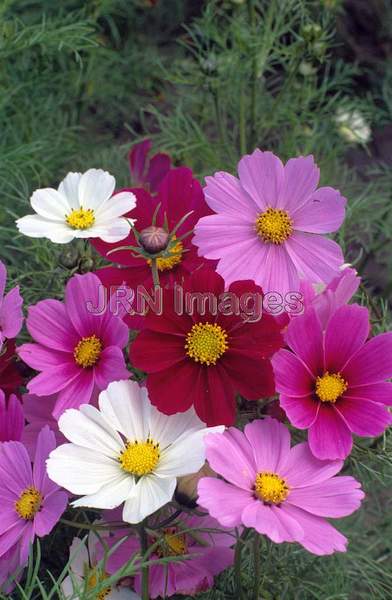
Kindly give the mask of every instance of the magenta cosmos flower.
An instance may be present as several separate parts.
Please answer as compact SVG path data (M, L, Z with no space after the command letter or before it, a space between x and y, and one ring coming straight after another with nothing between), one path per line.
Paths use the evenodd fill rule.
M4 442L0 448L0 496L1 512L0 535L0 558L17 544L19 555L19 564L24 565L28 557L30 545L36 536L41 537L47 535L58 521L67 506L67 494L48 478L46 471L45 462L49 454L55 447L55 437L47 426L41 432L38 439L33 468L26 449L21 442Z
M207 204L216 214L201 218L195 229L194 244L199 247L199 254L209 259L219 259L217 270L225 279L226 284L242 279L250 279L262 287L265 293L272 291L284 294L290 291L298 291L300 278L315 282L328 282L336 275L343 260L341 249L334 241L325 238L322 234L336 231L343 222L346 201L337 190L330 187L317 188L319 180L319 170L315 164L312 156L290 159L284 167L278 156L256 149L252 154L243 156L238 165L239 179L225 172L218 172L214 176L206 178L207 185L204 191Z
M198 484L199 504L207 509L223 526L232 527L243 524L267 536L275 543L298 542L310 552L319 555L331 554L336 551L345 552L348 540L326 521L325 517L338 518L349 515L358 508L364 495L357 480L348 476L335 477L342 467L343 461L320 461L313 456L307 443L302 443L290 448L290 433L284 425L268 417L265 421L257 420L245 426L244 433L232 427L222 434L209 434L205 439L207 458L211 467L227 481L214 478L203 478Z
M149 567L149 586L150 598L169 597L175 594L194 595L211 588L214 582L214 577L233 564L234 552L231 547L235 542L235 537L232 531L225 529L221 529L217 521L208 515L203 517L182 513L178 518L165 528L156 532L157 538L149 540L152 546L159 538L159 543L149 559L155 561L164 558L177 558L164 564L154 564ZM114 548L107 559L106 568L109 574L114 574L140 552L140 545L139 538L134 535L129 535L129 530L117 530L113 537L104 539L110 548ZM137 593L141 594L141 574L137 572L134 582L134 587ZM189 559L179 560L180 555L186 555ZM104 556L103 548L100 554ZM119 544L122 538L123 542Z
M380 435L392 421L392 416L385 405L392 405L392 384L385 381L392 376L392 333L381 334L367 341L369 330L369 318L367 309L354 304L338 308L328 321L325 333L315 310L309 309L305 315L293 319L284 338L290 350L282 349L273 358L277 389L280 394L280 403L292 424L301 429L308 429L308 439L311 450L315 456L321 459L345 458L352 449L352 434L371 437Z
M0 260L0 352L5 340L16 337L20 331L23 323L23 311L22 313L23 300L19 292L19 287L17 286L4 295L5 286L7 277L7 273L5 265Z
M132 185L136 187L140 187L144 188L151 193L155 193L161 181L170 169L171 163L170 157L164 153L160 153L154 154L151 158L149 155L152 148L152 142L148 139L134 145L129 152L129 163Z
M96 389L103 390L113 380L127 379L129 374L126 368L122 349L126 346L128 339L128 328L119 317L112 315L108 306L100 312L93 312L97 306L101 310L99 299L101 285L99 280L92 272L84 275L74 275L66 285L64 303L57 300L44 300L29 308L27 327L35 342L22 345L18 350L19 355L30 367L42 372L30 381L27 387L30 393L40 396L46 396L59 392L53 412L54 417L58 418L68 408L77 408L83 404L89 403Z

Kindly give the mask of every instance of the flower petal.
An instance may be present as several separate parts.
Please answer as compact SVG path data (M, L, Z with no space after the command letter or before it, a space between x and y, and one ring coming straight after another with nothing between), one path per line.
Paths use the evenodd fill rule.
M364 497L364 493L360 487L360 483L352 477L346 476L338 476L308 487L296 488L291 490L285 502L297 506L310 513L318 516L327 517L338 518L350 515L359 508L361 501Z
M292 447L280 469L280 475L286 479L290 487L295 489L314 485L329 479L341 470L343 466L343 460L335 460L323 461L316 458L311 452L308 443L304 442L296 445Z
M232 527L240 525L242 521L241 515L246 507L253 502L253 495L251 491L245 491L223 481L215 478L206 477L201 479L198 484L198 501L199 505L208 510L209 514L225 527Z
M330 233L338 230L342 224L345 217L345 211L346 199L340 195L340 192L330 187L323 187L315 191L306 203L290 214L294 221L293 228L296 230L318 234Z
M260 210L263 211L270 207L274 208L278 206L278 202L284 183L284 168L280 159L271 152L263 152L257 149L250 155L246 155L242 157L238 165L238 170L241 186L251 197Z
M166 504L171 501L176 487L176 478L159 478L153 475L148 475L140 478L133 490L131 496L125 502L122 516L124 521L131 523L138 523L144 520L148 516Z
M115 186L115 178L107 172L100 169L90 169L81 176L79 184L79 205L85 209L90 209L97 210L105 201L112 196Z
M211 177L205 177L206 185L204 189L205 199L210 208L215 212L234 216L246 220L255 221L259 210L258 206L246 192L244 192L239 180L231 174L222 171L216 173Z
M211 468L222 476L229 482L241 488L249 491L253 488L256 476L256 468L252 448L244 434L232 427L227 430L222 434L210 434L205 437L204 441L206 448L206 457ZM239 435L242 439L241 447L238 443Z
M328 323L325 336L325 361L326 369L334 373L342 371L349 360L364 344L369 334L370 327L369 320L369 313L366 308L355 304L339 307L331 317Z
M279 472L280 466L286 459L286 455L290 452L290 434L287 428L283 424L276 420L269 417L263 420L256 420L246 425L244 431L246 437L252 447L257 471L258 472L264 471Z
M343 376L349 381L350 387L381 382L392 377L392 332L378 335L367 342L351 359L344 368Z
M320 402L319 409L316 421L311 426L308 433L308 440L312 453L318 458L323 460L332 459L343 459L347 457L351 451L352 447L352 436L350 431L343 419L333 406L325 406Z

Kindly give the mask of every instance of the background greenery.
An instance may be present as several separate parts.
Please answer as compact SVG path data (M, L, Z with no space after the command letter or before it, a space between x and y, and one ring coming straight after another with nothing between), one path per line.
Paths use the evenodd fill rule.
M115 174L119 186L130 185L127 153L133 142L151 136L156 150L169 152L175 163L191 166L198 177L222 169L233 171L241 155L257 146L275 151L283 158L312 152L321 168L323 183L339 187L349 201L347 219L338 236L347 257L364 276L358 300L370 307L375 332L391 328L387 305L392 295L392 210L392 9L389 0L143 0L0 0L0 239L1 257L9 267L10 285L20 284L27 305L47 296L61 297L64 283L73 272L93 269L97 260L76 244L65 248L18 235L13 220L29 212L29 196L36 187L56 186L68 171L100 166ZM350 540L349 553L328 558L316 558L292 545L274 546L263 543L260 597L266 600L379 600L391 598L392 509L390 492L392 454L390 434L376 441L357 445L347 467L362 481L368 494L364 509L341 525ZM59 596L47 570L57 579L67 559L64 541L74 534L62 528L43 545L43 560L35 555L34 567L13 596L17 598L55 598ZM373 129L369 145L350 144L340 135L335 119L337 109L360 109ZM216 589L202 596L207 599L233 598L233 573L227 572L218 579ZM249 552L243 574L245 585L253 586L254 566Z

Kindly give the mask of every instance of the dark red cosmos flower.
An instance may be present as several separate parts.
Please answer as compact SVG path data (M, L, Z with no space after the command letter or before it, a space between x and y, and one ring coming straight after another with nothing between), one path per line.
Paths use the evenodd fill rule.
M8 397L11 394L17 394L23 382L23 378L17 367L17 357L16 353L15 340L7 340L5 349L0 356L0 387Z
M132 191L137 197L136 207L127 216L136 219L135 227L139 232L151 225L154 213L160 204L156 219L156 225L162 227L167 223L168 230L172 231L179 221L188 213L193 211L175 233L178 238L192 230L199 219L203 216L212 213L205 202L203 193L200 183L193 178L192 171L185 166L169 170L159 186L157 196L152 196L144 189L132 189L126 191ZM146 259L133 253L129 250L120 250L107 255L109 251L124 246L137 244L133 231L129 236L120 242L113 244L108 244L97 238L90 241L100 254L112 262L118 263L120 267L106 267L99 269L96 273L106 287L125 285L133 289L142 284L147 291L151 291L153 285L150 265ZM174 282L179 282L200 266L208 264L213 266L217 263L197 256L197 249L192 243L193 234L173 245L172 252L173 256L157 259L157 263L161 286L173 285Z
M162 153L157 153L150 158L149 154L151 150L152 144L151 140L144 140L144 141L134 145L129 152L129 163L132 185L136 187L142 187L153 193L155 193L159 184L170 169L171 163L170 157L166 154Z
M229 426L234 424L236 414L235 405L235 396L238 392L250 401L273 394L275 389L270 357L282 346L283 341L279 326L271 315L265 315L257 322L247 322L242 314L225 315L222 311L212 310L207 301L204 310L194 302L194 312L184 310L182 315L174 303L174 291L163 290L163 315L157 315L150 312L145 318L145 327L131 346L130 357L133 365L148 374L146 383L151 401L162 413L169 414L187 411L193 404L199 417L209 426L221 424ZM224 279L213 271L204 269L196 272L185 282L184 291L209 293L218 299L224 291ZM239 298L247 293L263 293L252 281L233 282L227 291Z

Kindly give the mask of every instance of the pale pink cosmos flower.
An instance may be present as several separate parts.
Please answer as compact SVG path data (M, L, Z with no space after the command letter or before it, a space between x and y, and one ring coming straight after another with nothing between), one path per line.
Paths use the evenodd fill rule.
M30 367L42 372L29 382L27 386L30 393L40 396L47 396L58 393L57 399L52 414L57 420L66 408L76 408L91 401L97 390L104 390L110 382L117 379L125 379L129 377L122 349L127 345L129 333L125 323L111 312L109 306L101 307L100 302L101 283L97 276L91 273L83 275L74 275L66 285L64 303L53 299L44 300L29 308L26 327L36 343L23 344L18 350L19 355Z
M339 307L329 318L326 329L314 308L309 308L304 315L292 319L285 335L285 340L289 349L282 349L275 354L272 360L277 390L280 394L280 404L290 421L295 427L308 430L308 441L312 453L320 459L343 459L352 451L352 434L370 437L381 435L392 422L392 416L387 407L392 404L392 383L386 382L392 375L392 332L380 334L367 341L369 334L369 314L367 309L356 304Z
M207 459L212 468L227 481L205 477L198 484L199 504L204 508L225 527L233 527L243 525L269 537L275 543L298 542L310 552L319 555L331 554L336 551L346 552L347 539L327 522L326 518L338 518L349 515L358 508L364 495L357 480L349 476L334 477L343 467L343 461L320 461L313 456L307 443L302 443L290 448L290 435L288 429L275 419L268 418L264 420L257 420L245 426L244 432L231 427L222 434L209 434L205 439Z
M227 285L236 280L249 279L262 287L264 292L276 292L282 294L300 289L300 279L316 282L327 283L338 274L339 268L344 262L342 252L338 244L323 235L339 230L344 218L346 199L332 187L317 188L319 181L319 170L311 156L290 159L285 166L274 153L256 150L252 154L243 156L238 165L239 179L226 172L217 172L214 176L206 178L205 197L207 204L216 214L202 217L196 226L193 242L199 249L199 254L209 259L219 259L217 270L224 278Z

